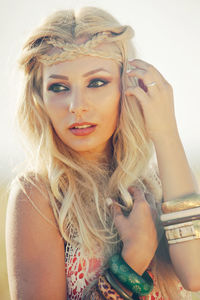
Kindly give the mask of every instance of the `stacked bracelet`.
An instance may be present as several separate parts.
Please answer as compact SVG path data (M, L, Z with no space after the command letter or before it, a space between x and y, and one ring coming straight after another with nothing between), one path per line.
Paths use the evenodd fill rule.
M200 214L193 216L180 217L182 218L174 219L170 220L162 221L162 225L165 226L173 225L187 222L196 220L200 220Z
M105 276L105 277L110 284L117 292L122 298L123 296L123 299L130 300L134 299L126 293L117 283L109 271L110 270L106 270L104 274Z
M161 215L160 219L164 227L167 240L169 244L173 244L200 238L200 194L191 193L193 194L188 194L173 200L166 202L162 203L162 210L164 214Z
M166 221L178 220L184 217L184 218L187 217L191 217L195 216L200 215L200 207L196 207L198 208L193 208L181 211L174 212L170 213L162 214L160 218L160 219L162 223Z
M109 282L108 282L106 277L102 275L100 275L98 281L98 288L100 292L104 297L105 299L114 300L121 300L126 299L128 298L123 298L118 294L116 289L115 288L113 289ZM131 299L133 298L129 298L129 300Z
M184 195L181 197L165 202L162 205L162 209L163 213L169 213L174 212L181 211L193 208L200 207L200 195L195 193L191 193L193 194L188 194Z
M166 226L164 227L167 239L169 244L172 244L190 240L200 238L200 220L195 220L197 221L192 221L178 224L174 225Z
M152 291L153 287L153 281L151 277L149 276L148 272L146 272L141 276L140 276L132 269L130 267L123 259L120 254L116 254L110 258L109 263L109 268L111 272L117 279L121 283L129 290L139 295L139 296L143 296L147 295Z

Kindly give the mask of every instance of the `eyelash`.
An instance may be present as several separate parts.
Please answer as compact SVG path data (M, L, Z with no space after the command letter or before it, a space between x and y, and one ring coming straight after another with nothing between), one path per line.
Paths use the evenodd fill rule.
M48 90L53 92L56 93L66 92L69 91L69 88L66 86L62 84L58 83L55 83L51 85L48 88ZM92 79L87 87L90 88L98 88L103 86L109 83L109 81L100 79L93 79L93 81ZM101 82L103 83L98 86L92 86L93 83L98 83L96 82ZM58 89L57 91L55 90Z

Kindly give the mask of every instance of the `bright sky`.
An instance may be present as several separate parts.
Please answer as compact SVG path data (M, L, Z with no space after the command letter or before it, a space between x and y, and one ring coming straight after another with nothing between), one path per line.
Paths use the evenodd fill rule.
M138 53L138 57L154 65L172 85L174 90L175 108L178 126L181 138L187 155L190 162L193 167L200 166L200 116L200 11L200 0L125 0L121 1L111 0L98 0L94 1L76 0L42 0L36 0L32 1L24 0L1 0L0 21L1 34L0 63L1 70L0 74L1 94L0 127L1 142L0 153L0 174L10 174L12 168L23 159L23 152L19 144L15 131L14 118L15 104L20 91L20 74L17 70L17 60L23 43L31 30L35 28L41 21L41 19L56 10L70 8L78 8L84 6L96 6L107 10L111 13L123 24L131 25L135 31L135 37L133 40L136 46Z

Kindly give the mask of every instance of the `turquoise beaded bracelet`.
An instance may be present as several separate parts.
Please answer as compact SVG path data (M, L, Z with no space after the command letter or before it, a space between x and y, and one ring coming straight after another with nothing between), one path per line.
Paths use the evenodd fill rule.
M108 262L109 268L111 272L126 288L134 293L138 294L139 296L143 296L147 295L152 291L153 287L153 281L147 271L141 276L136 273L123 259L120 254L116 254L110 258Z

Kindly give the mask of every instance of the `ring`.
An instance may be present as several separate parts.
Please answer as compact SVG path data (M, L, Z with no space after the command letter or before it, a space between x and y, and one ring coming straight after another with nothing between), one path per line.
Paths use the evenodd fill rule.
M152 82L148 84L146 84L148 88L149 87L156 85L156 84L155 80L154 82Z

